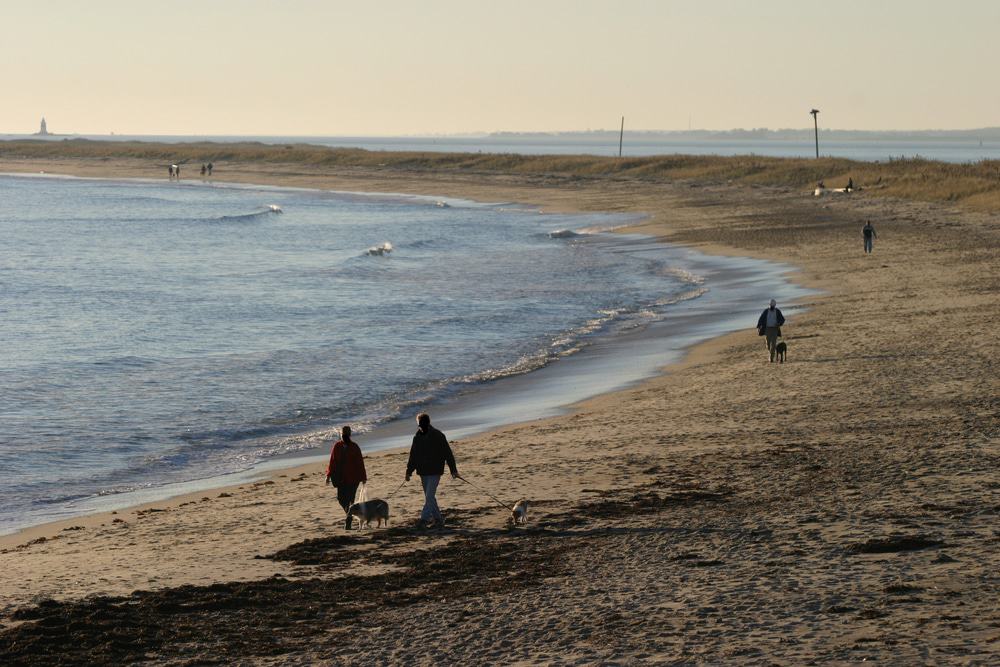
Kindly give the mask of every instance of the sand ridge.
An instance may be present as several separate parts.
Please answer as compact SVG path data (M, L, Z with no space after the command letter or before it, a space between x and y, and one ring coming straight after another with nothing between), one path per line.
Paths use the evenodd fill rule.
M527 529L504 530L505 512L470 486L447 479L439 495L451 526L445 533L416 534L398 526L420 510L415 482L393 497L393 529L347 535L318 466L280 473L268 480L108 515L4 539L0 556L0 654L8 663L101 662L309 664L470 662L544 664L855 662L986 664L996 660L1000 643L998 424L998 216L933 205L852 197L819 200L794 190L734 188L721 184L592 181L422 173L295 173L220 165L217 178L362 190L410 192L537 203L547 210L601 210L645 213L640 230L705 250L778 259L798 267L797 280L828 292L788 311L789 363L771 366L752 326L762 304L747 304L748 329L698 346L683 362L634 389L591 399L569 416L516 425L453 444L462 474L505 499L532 498L532 521ZM401 478L402 453L368 457L374 493L389 493ZM880 233L873 256L862 255L860 227L870 217ZM82 172L123 175L104 165L75 165Z

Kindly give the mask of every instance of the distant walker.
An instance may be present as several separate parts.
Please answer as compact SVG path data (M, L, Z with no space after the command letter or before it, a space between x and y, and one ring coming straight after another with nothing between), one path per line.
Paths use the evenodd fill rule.
M865 254L871 254L873 250L873 240L877 238L877 234L870 220L867 221L862 230L864 245L864 250Z
M757 325L758 335L764 336L767 348L769 352L770 362L774 363L777 350L777 341L781 336L781 332L780 327L786 322L780 310L776 306L776 301L771 299L768 307L763 311L758 320Z

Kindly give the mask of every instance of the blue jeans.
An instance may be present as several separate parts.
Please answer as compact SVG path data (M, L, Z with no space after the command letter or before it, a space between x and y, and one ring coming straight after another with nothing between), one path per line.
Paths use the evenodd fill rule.
M443 522L443 518L435 498L437 488L441 479L441 475L426 475L420 477L425 497L425 502L421 514L421 521L427 522L428 521Z
M871 253L873 246L873 238L864 238L864 247L865 253Z

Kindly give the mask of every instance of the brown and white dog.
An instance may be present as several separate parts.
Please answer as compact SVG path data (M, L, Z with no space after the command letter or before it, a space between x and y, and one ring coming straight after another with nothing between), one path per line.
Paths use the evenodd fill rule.
M513 506L509 520L510 525L523 525L527 524L528 518L528 501L525 499L521 499Z

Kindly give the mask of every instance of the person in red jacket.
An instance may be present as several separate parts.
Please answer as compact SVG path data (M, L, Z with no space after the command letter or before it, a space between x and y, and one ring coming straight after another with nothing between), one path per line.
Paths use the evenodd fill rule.
M326 474L326 483L334 485L337 489L337 500L346 513L354 502L358 487L362 483L368 481L362 453L358 444L351 439L351 426L344 426L341 430L341 438L333 446ZM351 514L347 514L345 528L350 531L352 521Z

